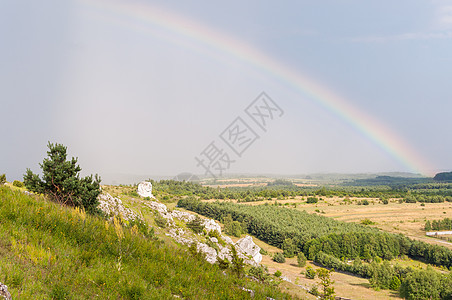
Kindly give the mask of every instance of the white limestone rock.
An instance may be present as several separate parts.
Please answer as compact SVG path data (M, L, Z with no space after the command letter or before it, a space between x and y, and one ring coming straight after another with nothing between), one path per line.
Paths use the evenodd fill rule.
M229 248L225 247L224 247L220 244L218 245L220 250L218 254L218 258L219 257L224 260L225 259L232 261L231 250Z
M144 202L144 204L153 210L155 210L159 212L161 214L166 214L168 213L167 208L165 204L154 201L149 201L151 202Z
M6 285L5 285L0 282L0 297L6 300L12 300L12 297L8 290Z
M203 224L207 232L208 233L213 230L214 230L218 231L221 235L221 229L220 225L216 223L213 219L204 219Z
M234 243L230 237L223 235L221 235L221 237L223 240L224 241L228 244L234 244Z
M171 213L169 213L165 204L154 201L144 201L143 204L156 211L171 224L168 225L173 226L174 224L173 218Z
M141 197L146 197L155 198L152 194L152 183L147 181L143 181L138 185L137 192Z
M197 246L197 251L203 253L205 257L205 260L210 263L213 264L217 262L217 253L215 249L211 247L204 243L198 243Z
M142 218L130 209L125 207L120 199L116 197L112 197L109 193L104 193L100 194L98 198L99 202L98 208L103 211L106 215L111 216L121 216L124 220L128 221L138 219L142 220Z
M173 210L171 213L172 217L175 218L176 218L187 223L192 221L195 219L195 215L192 214L187 212L183 212L178 210Z
M237 241L235 245L237 249L238 250L244 254L251 257L254 261L255 263L259 264L262 260L262 256L260 253L260 247L255 244L251 236L248 235L243 238Z

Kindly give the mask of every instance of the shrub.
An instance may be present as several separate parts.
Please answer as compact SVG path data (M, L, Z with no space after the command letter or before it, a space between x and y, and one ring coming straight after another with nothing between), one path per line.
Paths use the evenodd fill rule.
M162 228L165 228L167 225L167 220L162 216L158 213L156 213L154 219L156 225Z
M236 248L233 246L232 245L231 252L232 252L231 269L235 275L236 274L239 278L240 277L243 275L245 266L244 259L239 257L237 253Z
M286 260L285 259L284 255L281 253L280 252L276 253L273 257L273 261L277 262L278 263L285 263Z
M23 182L16 180L13 181L13 186L21 188L21 187L25 187L24 186Z
M395 275L394 275L390 283L389 288L392 290L396 291L400 288L401 282L399 278Z
M4 184L5 182L6 184L6 174L0 174L0 185Z
M307 203L317 203L318 201L319 200L315 197L308 197L307 199Z
M299 252L297 256L297 262L299 267L304 267L306 264L307 259L306 258L303 252Z
M230 265L230 263L228 259L226 257L223 259L218 256L217 257L217 262L220 269L223 270L228 269Z
M306 269L306 277L309 279L315 279L316 275L316 271L310 266L309 265Z
M24 183L28 190L46 195L56 202L62 204L77 207L82 207L88 212L97 214L98 196L101 192L100 187L100 179L96 173L94 180L92 175L82 178L78 177L81 169L77 164L77 159L73 157L70 161L66 161L67 153L66 155L67 148L61 144L53 144L49 142L48 146L49 150L47 154L49 158L45 158L40 166L43 172L42 180L28 168L24 177Z
M269 274L268 273L268 269L266 266L262 265L258 266L260 267L256 267L252 266L248 271L248 275L249 275L255 278L261 282L264 283L270 283L272 280Z
M320 294L318 290L318 288L315 284L309 291L309 293L315 296L319 296Z
M361 219L361 224L366 225L374 225L377 223L375 222L374 222L367 218L366 218L362 220Z
M202 224L202 219L198 216L196 216L194 220L193 220L188 223L187 222L187 227L191 229L194 233L198 234L202 232L204 228L204 227Z
M273 274L277 277L281 277L282 274L281 271L278 270Z

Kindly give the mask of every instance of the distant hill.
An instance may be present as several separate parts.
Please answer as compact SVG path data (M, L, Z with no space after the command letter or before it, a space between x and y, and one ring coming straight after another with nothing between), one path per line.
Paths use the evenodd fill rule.
M433 180L437 181L448 182L452 182L452 172L440 172L442 173L438 173L434 176Z
M364 179L360 179L354 180L345 184L345 185L358 186L398 186L416 184L433 182L431 178L423 177L414 178L412 177L404 177L382 176L377 176L374 178Z

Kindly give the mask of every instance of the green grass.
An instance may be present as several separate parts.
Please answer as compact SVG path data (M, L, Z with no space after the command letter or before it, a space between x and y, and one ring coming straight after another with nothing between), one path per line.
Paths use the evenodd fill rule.
M240 279L229 274L224 275L218 267L192 257L185 249L164 243L163 241L145 237L136 230L123 228L96 216L88 215L81 211L70 208L65 208L37 196L28 196L19 191L14 191L7 187L0 187L0 281L8 286L14 299L173 299L175 295L185 299L239 299L248 298L249 294L240 288L245 287L255 291L255 299L264 299L268 296L277 299L290 298L273 287L265 286L246 279Z

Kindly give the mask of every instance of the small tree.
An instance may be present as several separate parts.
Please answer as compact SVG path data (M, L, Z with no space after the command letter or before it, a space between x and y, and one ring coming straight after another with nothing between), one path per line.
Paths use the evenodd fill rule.
M224 232L229 235L231 235L236 237L240 237L243 232L242 224L240 222L236 221L233 220L231 215L226 215L223 220L224 228Z
M297 248L294 244L292 239L288 238L283 241L282 250L283 248L283 255L288 258L294 257L297 250Z
M66 153L67 148L61 144L53 144L49 142L48 146L49 150L47 154L49 158L45 158L40 166L43 172L42 180L28 168L24 177L24 183L27 189L34 192L44 194L50 197L55 202L65 205L82 207L88 212L93 213L98 212L97 208L98 202L97 198L100 193L100 177L96 174L94 180L92 175L82 178L78 177L81 169L77 164L77 158L73 158L69 161L66 161L67 154Z
M335 294L334 287L332 286L334 282L330 277L331 273L335 270L334 269L330 270L322 268L321 268L316 271L316 272L321 282L320 282L323 292L321 296L322 299L334 300L335 298Z
M2 184L6 183L6 174L0 174L0 185L4 185Z
M310 266L308 266L307 268L306 266L306 270L305 274L308 279L315 279L316 275L316 271Z
M238 277L241 277L243 275L245 266L244 261L244 259L239 257L236 249L233 245L231 249L232 254L231 269Z
M432 226L430 221L428 219L425 224L425 231L430 231L432 230Z
M297 256L297 262L299 267L304 267L306 264L307 259L306 258L303 252L299 252Z

